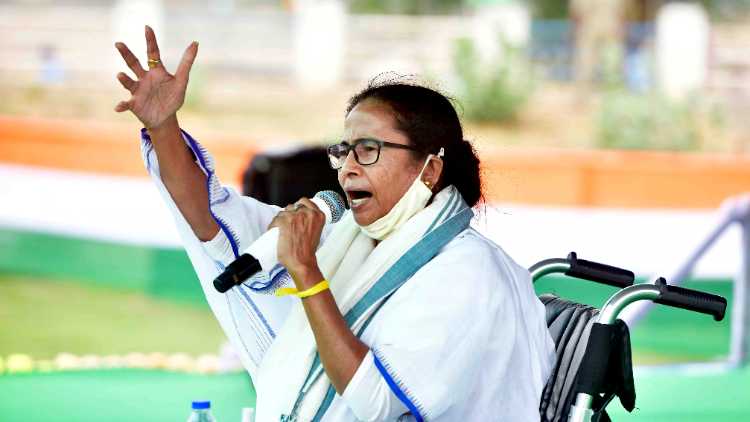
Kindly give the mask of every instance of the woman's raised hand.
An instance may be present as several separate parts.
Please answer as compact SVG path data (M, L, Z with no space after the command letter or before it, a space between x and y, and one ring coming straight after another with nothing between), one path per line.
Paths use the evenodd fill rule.
M117 74L117 78L120 82L131 94L131 98L127 101L123 101L117 104L114 111L121 112L129 110L141 121L146 128L153 129L165 122L168 118L174 115L184 102L190 69L197 54L198 42L191 43L185 51L174 75L170 74L161 62L159 50L154 31L147 25L145 31L149 69L145 70L136 57L124 43L118 42L115 46L128 66L136 74L137 80L133 80L126 74L121 72Z

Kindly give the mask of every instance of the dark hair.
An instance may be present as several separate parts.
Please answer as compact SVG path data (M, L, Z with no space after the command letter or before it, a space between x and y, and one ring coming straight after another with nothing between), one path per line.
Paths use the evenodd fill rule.
M462 127L451 98L433 89L398 78L380 82L373 79L365 89L350 98L346 111L347 115L357 104L369 99L380 101L385 104L392 110L398 129L407 136L412 145L416 147L425 154L432 153L436 155L442 146L445 152L443 169L441 177L437 184L439 188L450 185L454 185L469 205L474 206L483 199L480 170L480 161L472 144L464 140Z

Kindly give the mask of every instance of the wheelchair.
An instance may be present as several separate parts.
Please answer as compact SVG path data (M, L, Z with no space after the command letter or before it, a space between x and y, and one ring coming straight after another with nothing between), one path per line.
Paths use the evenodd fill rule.
M538 296L546 309L546 322L555 344L556 360L540 401L541 422L610 422L606 407L616 395L623 407L630 412L635 407L635 392L632 365L630 337L628 325L617 317L628 305L641 300L650 300L658 304L711 315L717 322L724 318L727 302L724 297L667 284L664 278L659 278L653 283L634 284L635 277L631 271L595 262L579 259L574 251L565 258L554 258L541 261L529 268L534 282L550 274L562 274L572 278L610 285L620 289L610 297L600 309L558 297L552 294L545 294Z

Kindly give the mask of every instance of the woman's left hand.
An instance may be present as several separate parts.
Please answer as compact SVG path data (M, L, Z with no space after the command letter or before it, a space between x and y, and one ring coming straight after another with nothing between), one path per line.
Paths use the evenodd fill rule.
M318 246L325 221L325 216L312 201L306 198L302 198L294 204L288 206L276 215L269 225L269 229L273 227L279 227L279 237L277 251L279 263L287 269L294 280L298 289L307 289L322 279L315 254Z

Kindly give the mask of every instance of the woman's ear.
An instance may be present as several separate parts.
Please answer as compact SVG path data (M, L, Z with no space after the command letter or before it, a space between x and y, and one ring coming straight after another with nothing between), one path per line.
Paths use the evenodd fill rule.
M440 181L442 173L443 167L443 159L437 156L432 156L425 168L422 174L422 180L430 189L434 189Z

